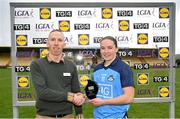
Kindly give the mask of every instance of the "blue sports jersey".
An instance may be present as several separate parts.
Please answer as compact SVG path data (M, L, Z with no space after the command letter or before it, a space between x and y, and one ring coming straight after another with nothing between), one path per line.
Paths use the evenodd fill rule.
M122 61L117 57L108 67L104 67L103 63L98 65L95 67L93 77L94 79L97 83L99 87L97 98L106 99L108 99L116 97L123 95L123 87L132 86L134 87L133 74L129 66ZM94 118L123 118L125 114L128 110L129 106L129 104L124 104L122 105L104 105L97 107L95 107L94 112Z

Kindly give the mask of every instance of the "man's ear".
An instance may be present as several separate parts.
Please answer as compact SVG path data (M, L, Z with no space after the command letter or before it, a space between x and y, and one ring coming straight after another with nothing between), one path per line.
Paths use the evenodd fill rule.
M66 47L66 43L64 43L64 47Z

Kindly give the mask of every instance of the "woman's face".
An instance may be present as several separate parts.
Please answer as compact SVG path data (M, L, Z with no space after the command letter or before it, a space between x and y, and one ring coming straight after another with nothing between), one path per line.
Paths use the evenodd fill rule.
M102 58L106 61L113 61L111 60L115 59L117 51L118 51L118 49L115 45L113 41L109 39L104 39L104 40L100 42L100 51Z

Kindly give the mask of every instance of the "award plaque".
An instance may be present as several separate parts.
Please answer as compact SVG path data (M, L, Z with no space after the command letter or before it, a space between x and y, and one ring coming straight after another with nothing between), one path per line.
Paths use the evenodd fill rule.
M88 84L86 85L85 89L86 97L87 95L88 99L92 99L97 97L96 96L98 92L98 86L95 81L89 80L88 79Z

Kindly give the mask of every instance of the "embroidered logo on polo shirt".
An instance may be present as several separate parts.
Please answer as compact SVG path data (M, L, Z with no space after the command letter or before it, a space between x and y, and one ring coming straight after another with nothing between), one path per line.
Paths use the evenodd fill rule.
M114 80L113 75L111 75L106 79L109 81L113 81Z
M63 73L63 76L71 76L71 73Z

